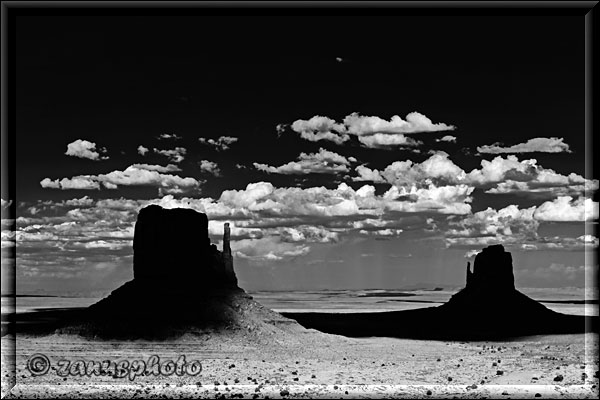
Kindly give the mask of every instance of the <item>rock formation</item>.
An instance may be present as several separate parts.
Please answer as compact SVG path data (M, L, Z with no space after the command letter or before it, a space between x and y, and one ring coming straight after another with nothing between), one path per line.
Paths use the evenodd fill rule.
M136 222L133 242L134 256L134 279L115 290L106 298L89 307L90 319L105 324L101 331L111 333L118 329L125 335L142 331L154 332L158 329L170 330L176 325L189 324L218 327L236 323L235 310L241 304L255 303L237 284L230 245L230 224L225 224L223 239L223 251L218 251L216 245L210 243L208 231L208 219L206 215L190 209L165 209L156 205L150 205L140 211ZM96 327L103 325L95 323Z
M173 282L186 285L191 284L198 287L205 286L236 286L237 282L233 268L229 238L229 223L226 224L223 241L223 252L219 252L214 245L211 245L208 233L208 219L206 215L193 210L180 208L172 209L164 209L157 205L151 205L140 210L135 227L133 246L134 252L134 279L146 281L156 280L166 284Z
M440 306L404 311L369 313L343 313L338 314L318 313L284 313L285 316L296 319L303 326L330 333L361 337L366 336L382 336L439 339L490 339L535 334L564 333L573 333L597 330L598 317L588 317L562 314L553 311L515 289L512 259L511 254L505 251L503 245L495 245L485 248L476 256L472 273L469 262L467 266L465 288L454 294L448 302Z
M466 288L478 287L482 290L510 290L515 288L514 281L512 258L511 253L505 251L502 245L494 245L486 248L476 255L473 272L470 271L470 263L467 264L467 277Z

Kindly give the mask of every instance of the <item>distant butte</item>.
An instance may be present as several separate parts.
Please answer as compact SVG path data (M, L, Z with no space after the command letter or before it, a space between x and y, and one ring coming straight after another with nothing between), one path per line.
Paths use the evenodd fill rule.
M378 336L443 339L488 339L536 334L575 333L597 330L598 317L588 317L562 314L551 310L515 289L512 258L502 245L495 245L484 248L476 257L473 270L467 264L466 286L451 297L449 301L441 306L402 311L371 313L351 313L337 314L315 313L283 313L287 317L296 319L303 326L331 333L357 337Z

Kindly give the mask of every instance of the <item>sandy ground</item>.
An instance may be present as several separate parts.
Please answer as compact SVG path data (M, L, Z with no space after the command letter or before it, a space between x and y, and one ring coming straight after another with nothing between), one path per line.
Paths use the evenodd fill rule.
M2 337L2 396L8 398L60 397L121 398L143 397L276 398L346 398L397 397L416 398L429 397L464 398L595 398L598 394L598 334L534 336L506 342L453 342L382 338L352 339L299 328L293 335L256 335L242 331L231 331L216 335L206 332L188 333L176 339L163 341L141 341L91 340L76 335L56 334L45 336ZM58 362L62 359L71 361L70 367L76 360L91 361L147 360L153 355L159 356L161 361L176 360L184 354L187 361L199 360L203 368L198 375L140 376L118 378L111 375L60 376ZM35 376L27 369L28 358L35 353L41 353L47 356L51 366L46 374ZM15 361L10 354L16 345L16 375L10 373Z

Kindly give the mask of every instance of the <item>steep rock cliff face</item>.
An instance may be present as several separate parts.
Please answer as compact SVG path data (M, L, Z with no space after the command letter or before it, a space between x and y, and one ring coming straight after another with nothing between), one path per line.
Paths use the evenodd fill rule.
M212 288L224 286L236 286L236 281L232 265L226 265L225 260L231 261L231 252L229 246L229 226L224 233L224 252L220 252L210 242L208 231L208 219L206 215L190 209L165 209L156 205L150 205L140 211L136 222L133 245L134 253L134 279L138 280L157 281L168 284L192 285L198 287L208 286Z

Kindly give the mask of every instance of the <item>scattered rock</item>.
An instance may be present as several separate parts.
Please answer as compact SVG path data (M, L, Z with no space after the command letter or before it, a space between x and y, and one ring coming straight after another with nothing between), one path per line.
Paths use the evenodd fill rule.
M553 380L556 382L564 381L563 380L564 378L562 374L561 376L560 374L556 376Z

